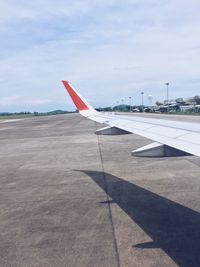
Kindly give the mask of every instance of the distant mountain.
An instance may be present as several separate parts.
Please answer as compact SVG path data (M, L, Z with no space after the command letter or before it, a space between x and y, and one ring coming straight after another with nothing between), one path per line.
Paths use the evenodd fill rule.
M59 110L53 110L55 111L45 112L31 112L33 113L29 112L15 112L11 113L7 112L0 112L0 116L10 116L14 115L15 117L15 115L19 116L24 115L22 116L26 115L25 116L27 115L32 116L39 116L52 115L63 114L72 113L74 112Z
M0 112L0 115L10 115L12 113L6 112Z
M45 113L50 115L53 114L51 115L57 114L61 114L72 113L68 111L59 110L55 110L53 111L47 112Z

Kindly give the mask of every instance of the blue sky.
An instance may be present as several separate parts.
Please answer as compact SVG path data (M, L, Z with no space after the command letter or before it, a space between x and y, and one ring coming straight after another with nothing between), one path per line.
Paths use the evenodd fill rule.
M131 96L134 104L141 104L141 91L144 91L144 100L148 105L148 95L153 95L153 101L166 99L166 89L165 82L170 82L169 91L169 98L188 97L200 94L200 4L199 0L110 0L42 0L29 1L21 0L0 1L0 111L48 111L56 109L74 110L74 107L60 81L64 79L69 80L74 87L95 107L112 105L123 101L128 103L128 97Z

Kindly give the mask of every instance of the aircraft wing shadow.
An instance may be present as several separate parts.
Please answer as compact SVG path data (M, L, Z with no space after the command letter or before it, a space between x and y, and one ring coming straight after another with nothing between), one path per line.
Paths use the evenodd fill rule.
M135 247L143 249L160 248L180 266L183 267L200 267L200 214L193 210L170 200L134 184L117 177L110 174L96 171L86 170L79 170L86 174L112 198L111 202L117 203L122 210L150 236L153 241L148 243L134 245ZM108 201L103 202L108 204Z

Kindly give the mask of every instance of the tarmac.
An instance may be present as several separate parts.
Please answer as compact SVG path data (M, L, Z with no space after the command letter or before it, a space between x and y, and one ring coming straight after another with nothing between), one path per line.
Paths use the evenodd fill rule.
M139 158L131 156L131 151L152 141L136 135L110 136L98 136L94 134L95 130L104 126L83 118L77 114L68 114L55 116L30 118L0 124L0 266L4 266L79 267L173 267L177 266L186 267L200 267L200 158L196 157L164 158ZM189 118L178 117L184 121ZM190 120L199 121L198 117ZM170 114L170 118L177 118Z

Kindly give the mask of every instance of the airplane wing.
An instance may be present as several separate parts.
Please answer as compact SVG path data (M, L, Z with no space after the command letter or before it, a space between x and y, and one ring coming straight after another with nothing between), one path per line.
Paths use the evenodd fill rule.
M82 96L72 87L68 81L62 81L80 114L87 118L99 123L107 124L108 126L96 131L95 133L101 135L110 135L129 134L131 133L145 137L154 141L153 143L144 147L132 151L132 155L137 156L150 157L173 156L180 156L191 155L200 156L200 123L184 122L162 119L145 118L143 117L109 114L98 112L92 108Z

